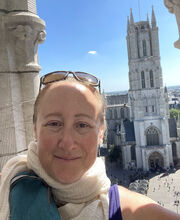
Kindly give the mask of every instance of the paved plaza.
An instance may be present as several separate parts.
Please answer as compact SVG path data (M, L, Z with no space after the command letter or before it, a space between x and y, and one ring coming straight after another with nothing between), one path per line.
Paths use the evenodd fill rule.
M149 179L149 187L147 192L147 196L151 198L157 202L162 206L168 209L180 214L180 169L178 169L174 172L173 172L157 174L154 173L147 176L146 179ZM128 188L129 185L131 181L131 177L136 177L137 173L133 171L129 171L121 169L117 166L114 164L108 164L107 170L107 174L110 179L112 180L112 184L118 183L116 184L122 185Z
M151 198L157 202L162 206L166 208L176 212L180 214L180 169L175 172L167 175L165 174L160 174L153 177L149 180L149 187L148 191L147 196Z

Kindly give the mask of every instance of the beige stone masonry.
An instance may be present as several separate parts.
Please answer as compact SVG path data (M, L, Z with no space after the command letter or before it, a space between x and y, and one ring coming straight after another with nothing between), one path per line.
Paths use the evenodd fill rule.
M20 152L27 148L28 144L33 138L33 126L32 121L33 105L38 92L39 84L39 72L41 68L38 62L38 53L37 55L38 45L44 41L46 36L44 21L39 18L36 14L36 0L1 0L0 3L0 78L0 170L8 159L18 152Z

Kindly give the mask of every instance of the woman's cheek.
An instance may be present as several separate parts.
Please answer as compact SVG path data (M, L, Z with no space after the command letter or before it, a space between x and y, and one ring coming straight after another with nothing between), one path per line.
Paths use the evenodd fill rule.
M41 149L43 150L44 149L48 151L52 149L53 148L55 143L53 142L55 142L55 138L51 137L50 136L46 134L47 135L40 136L40 140L39 138L40 142L38 144Z

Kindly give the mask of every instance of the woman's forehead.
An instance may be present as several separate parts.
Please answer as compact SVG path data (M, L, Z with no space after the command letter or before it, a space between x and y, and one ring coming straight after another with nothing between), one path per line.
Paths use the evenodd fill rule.
M68 81L63 81L61 82L53 83L48 89L44 95L43 99L41 101L45 100L45 102L53 103L56 100L60 101L58 102L65 101L63 102L67 103L67 101L75 101L72 99L81 100L81 102L88 102L93 104L94 105L98 105L99 101L92 91L86 86L82 84L74 82Z
M71 96L71 93L75 95L75 94L79 96L91 96L91 98L95 98L95 97L92 91L86 86L80 83L72 81L62 81L54 83L48 88L47 94L51 94L53 95L55 94L63 96L62 95L68 96L66 95L70 94Z

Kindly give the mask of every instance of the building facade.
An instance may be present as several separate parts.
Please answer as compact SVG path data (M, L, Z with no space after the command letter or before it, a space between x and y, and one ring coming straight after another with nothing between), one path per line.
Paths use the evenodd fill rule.
M44 41L46 36L45 29L45 22L37 16L36 7L36 0L1 0L0 3L0 60L0 170L6 162L6 161L15 155L26 150L29 143L33 138L33 122L32 124L33 107L35 99L38 93L39 83L39 72L41 68L38 62L38 55L37 53L38 45Z
M142 169L145 171L158 168L167 168L174 165L174 161L173 157L176 158L176 163L179 157L180 159L179 143L176 129L173 130L173 126L177 126L169 118L168 96L167 89L163 87L162 72L160 57L158 32L158 28L156 22L156 18L152 7L152 13L151 24L148 17L146 21L134 22L132 11L128 19L127 28L127 46L128 54L129 76L129 81L128 102L124 103L121 103L121 106L127 106L129 113L126 118L120 117L116 119L118 108L117 104L112 105L108 105L107 114L108 133L108 141L112 143L112 132L114 131L115 140L113 144L115 145L119 145L122 152L123 166L127 168L135 165L137 169ZM171 141L174 137L173 147ZM109 120L113 118L110 116L114 116L114 120ZM111 102L108 100L107 104ZM107 99L111 99L109 96Z

